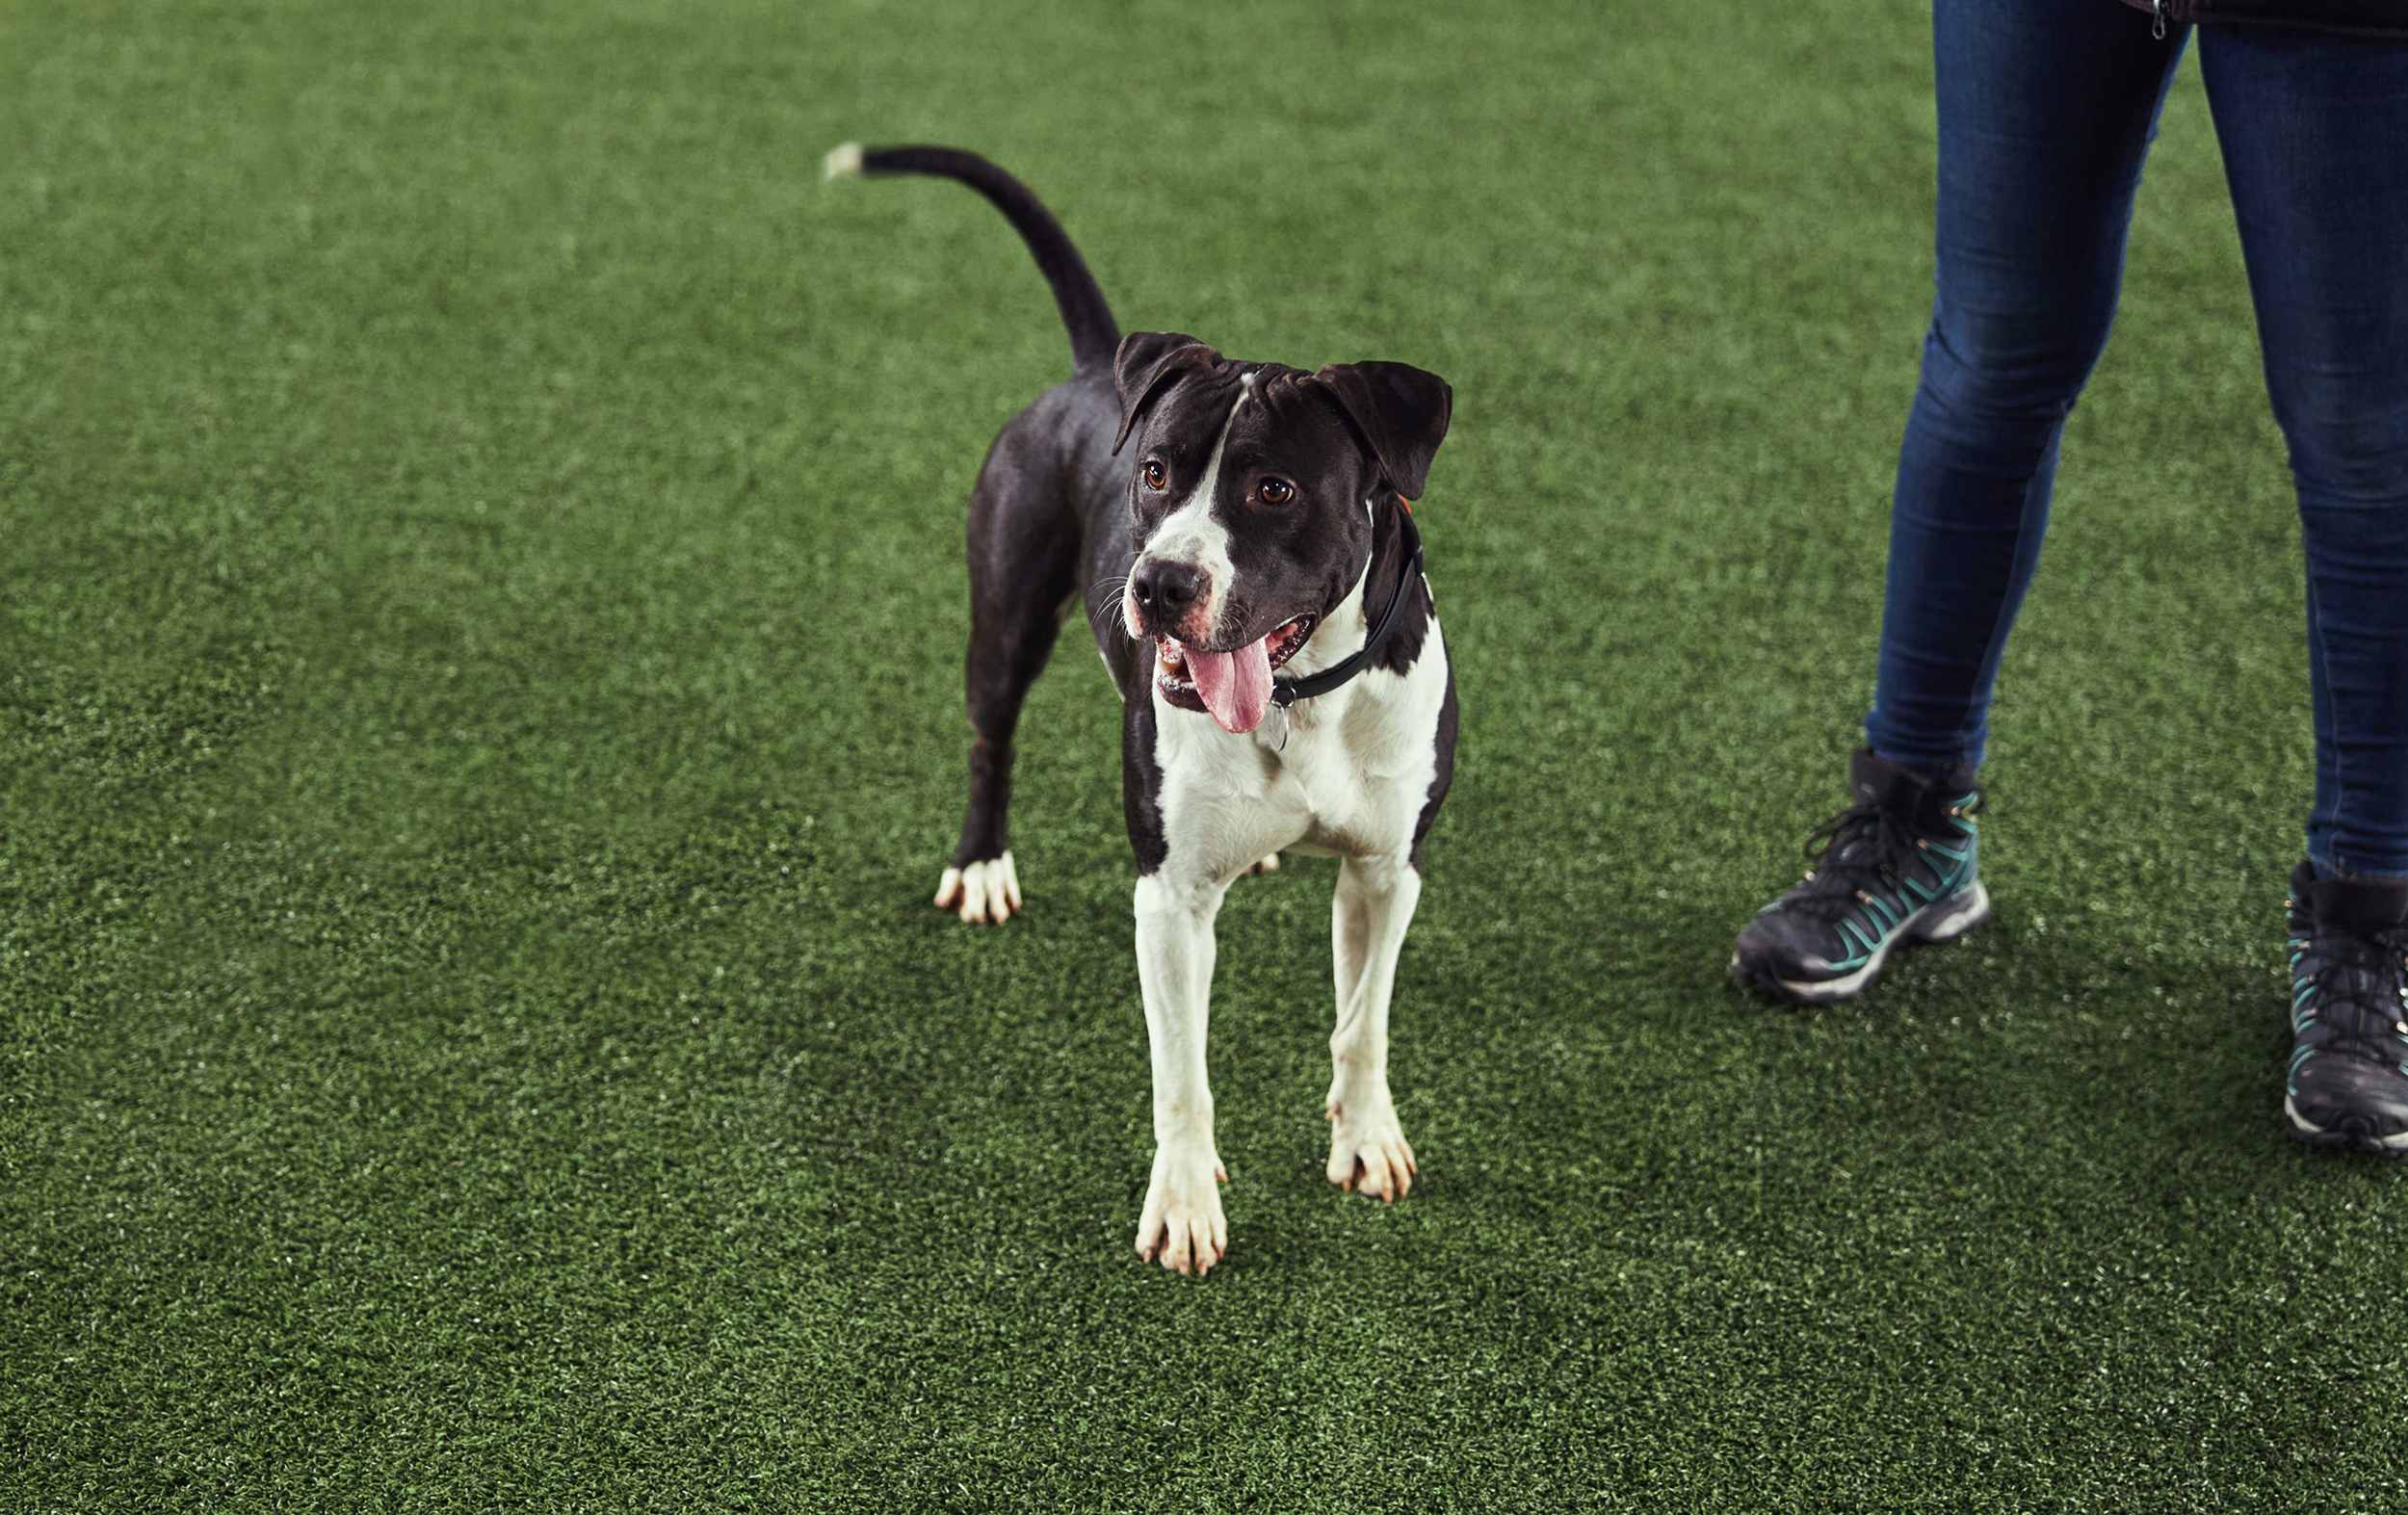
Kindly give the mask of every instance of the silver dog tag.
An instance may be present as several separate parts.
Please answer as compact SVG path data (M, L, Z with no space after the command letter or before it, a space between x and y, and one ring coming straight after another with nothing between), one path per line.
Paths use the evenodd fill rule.
M1288 712L1286 706L1273 702L1268 708L1256 733L1258 741L1275 751L1283 751L1290 730Z

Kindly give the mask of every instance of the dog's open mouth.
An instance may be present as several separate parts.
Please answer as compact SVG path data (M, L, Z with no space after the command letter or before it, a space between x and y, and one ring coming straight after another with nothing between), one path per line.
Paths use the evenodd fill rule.
M1157 638L1158 687L1165 701L1180 708L1209 713L1225 731L1246 733L1260 723L1269 703L1272 671L1294 656L1309 640L1318 618L1305 614L1281 624L1265 637L1230 652L1206 652L1166 635Z

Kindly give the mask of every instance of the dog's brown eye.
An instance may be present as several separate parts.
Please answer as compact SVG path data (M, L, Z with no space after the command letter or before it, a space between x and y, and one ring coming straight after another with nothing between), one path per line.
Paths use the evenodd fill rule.
M1292 483L1282 479L1273 477L1265 479L1257 485L1259 495L1266 504L1273 506L1283 506L1294 498L1296 490Z
M1142 465L1140 472L1143 481L1147 487L1158 490L1163 488L1166 482L1166 469L1159 459L1148 459Z

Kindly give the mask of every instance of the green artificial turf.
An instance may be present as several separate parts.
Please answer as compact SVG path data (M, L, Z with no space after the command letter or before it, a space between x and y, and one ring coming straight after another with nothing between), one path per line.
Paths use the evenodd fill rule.
M1998 919L1968 946L1909 956L1870 1000L1795 1015L1739 999L1721 979L1730 938L1831 808L1871 683L1890 474L1927 312L1933 132L1924 20L1913 6L1186 5L346 4L6 0L0 30L0 1508L44 1509L2387 1509L2408 1502L2400 1174L2295 1148L2281 1131L2281 896L2311 783L2296 532L2208 114L2186 71L2143 191L2120 327L2065 443L2054 540L2001 682L1985 853ZM1420 512L1463 699L1462 757L1399 979L1393 1078L1423 1177L1392 1210L1324 1184L1328 862L1239 882L1222 916L1212 1047L1232 1251L1201 1283L1130 1255L1151 1143L1112 692L1074 625L1026 718L1014 838L1027 916L975 930L929 907L962 796L963 498L993 431L1067 366L1046 290L1000 218L956 185L818 180L819 154L845 138L973 145L1021 173L1061 212L1128 326L1184 328L1249 359L1405 359L1453 382L1457 419Z

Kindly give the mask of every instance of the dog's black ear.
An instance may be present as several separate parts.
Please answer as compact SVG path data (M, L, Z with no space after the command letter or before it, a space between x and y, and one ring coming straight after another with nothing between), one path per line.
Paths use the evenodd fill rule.
M1449 429L1452 409L1452 387L1434 374L1404 364L1371 361L1323 367L1313 378L1325 386L1354 425L1392 487L1409 500L1421 496L1432 459Z
M1112 454L1117 457L1139 416L1157 390L1188 369L1212 367L1221 361L1220 353L1194 338L1181 333L1141 331L1130 333L1120 341L1114 360L1114 373L1121 416Z

